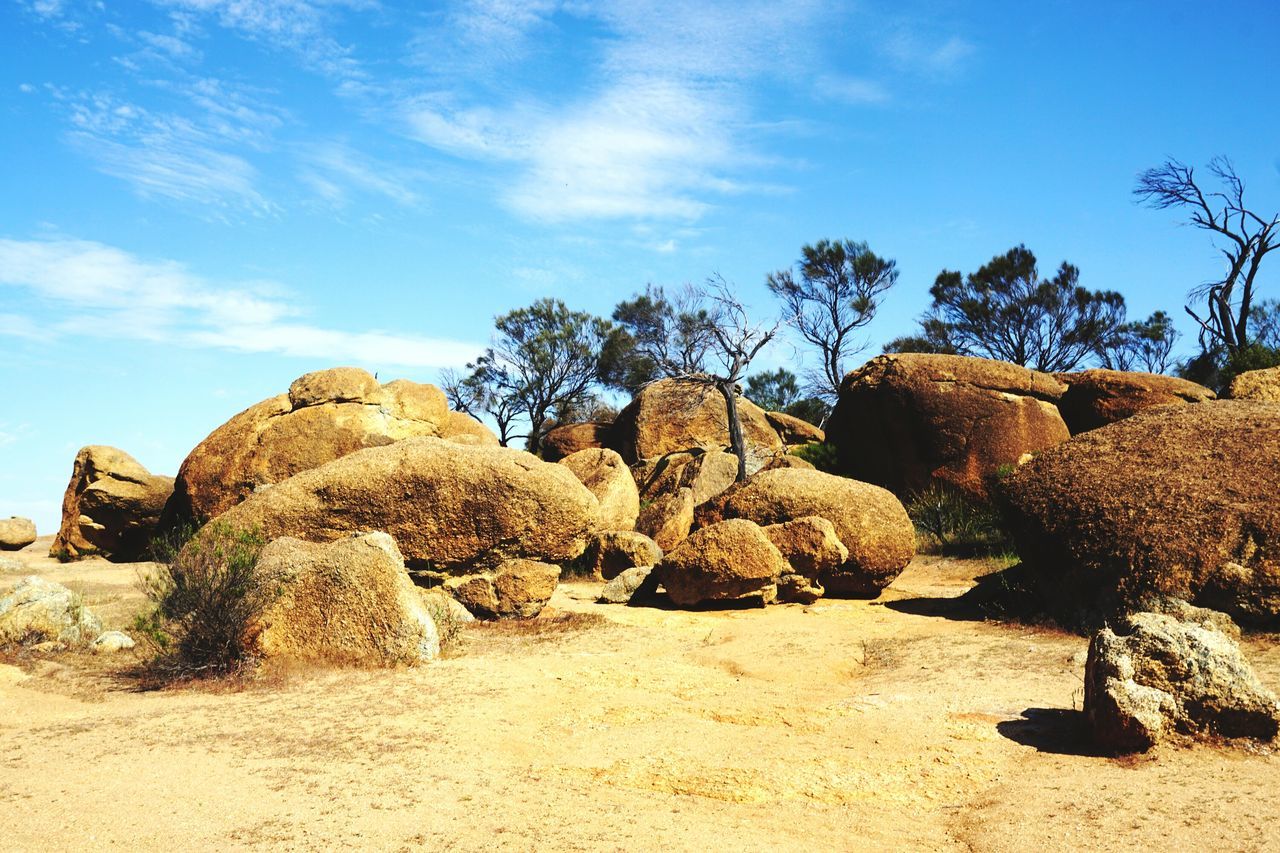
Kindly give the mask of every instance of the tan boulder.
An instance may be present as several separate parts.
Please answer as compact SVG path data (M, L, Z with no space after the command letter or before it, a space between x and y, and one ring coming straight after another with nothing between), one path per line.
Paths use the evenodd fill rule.
M630 604L651 599L656 592L657 582L653 576L654 565L643 565L630 568L622 572L605 584L598 598L598 603L615 604Z
M665 552L673 548L688 535L693 524L695 507L693 493L690 488L681 488L673 493L659 496L641 510L635 526L637 531L649 537Z
M786 445L801 445L814 442L821 443L825 441L825 432L820 428L800 418L781 412L771 411L766 413L766 417Z
M840 540L834 526L828 519L818 516L803 516L792 521L764 526L763 531L778 549L795 572L808 578L815 579L824 574L837 571L849 558L849 551Z
M694 450L674 453L651 460L645 460L631 467L632 473L640 489L640 498L645 501L652 501L663 495L673 494L681 488L691 488L695 505L703 503L721 493L736 481L738 464L737 457L731 453L719 450Z
M773 470L781 468L790 468L808 470L817 470L813 464L805 459L795 455L788 454L788 455L778 457L770 461L762 470Z
M636 485L630 471L619 454L609 449L594 448L578 451L560 460L559 464L568 468L598 500L600 507L600 527L612 530L629 530L634 528L640 509L640 499Z
M653 566L663 557L663 551L654 540L639 532L627 531L606 531L599 533L589 545L583 557L585 566L594 575L604 580L610 580L628 569L640 566Z
M0 520L0 550L19 550L35 542L38 534L35 525L30 519L14 516L7 519Z
M821 584L835 594L874 597L904 569L915 553L915 530L900 501L893 494L877 486L821 472L801 469L777 469L761 472L699 508L695 522L702 528L728 518L745 518L763 526L786 523L809 516L818 516L832 522L838 539L848 551L848 558L839 567L820 573Z
M689 449L722 450L730 446L725 400L712 386L685 380L664 379L647 385L619 415L613 425L610 442L629 464ZM785 452L785 446L763 410L744 398L738 397L737 404L747 450L748 474L757 471L770 459Z
M413 568L429 566L440 573L462 574L495 565L506 558L525 557L559 563L579 556L598 527L599 504L566 466L544 462L525 452L510 448L458 445L438 438L409 438L387 446L357 451L321 466L300 473L228 510L219 519L237 529L259 529L265 537L292 536L314 542L328 542L360 531L383 530L392 536Z
M1246 400L1269 403L1280 403L1280 366L1244 372L1234 377L1225 396L1231 399Z
M538 615L555 592L561 570L559 566L526 559L517 559L504 562L494 570L445 580L445 589L477 617L484 618L532 618Z
M436 626L406 570L402 556L392 537L377 531L322 544L287 537L274 540L261 550L257 568L279 591L261 617L256 649L263 658L321 662L330 664L386 666L412 664L437 658L441 646Z
M335 368L299 376L288 393L265 400L234 416L193 448L179 470L173 502L166 512L166 525L190 518L201 523L219 515L256 492L360 449L381 446L410 437L439 435L449 416L445 395L435 386L399 380L379 386L370 374L356 368Z
M1126 607L1150 594L1170 596L1232 614L1239 621L1280 625L1280 459L1280 407L1251 401L1216 401L1196 405L1153 408L1080 436L1035 458L1001 481L1007 521L1023 561L1050 608L1066 621L1100 623L1117 607Z
M599 423L578 423L555 426L542 437L541 452L546 461L557 461L582 450L609 446L608 440L611 424Z
M908 497L937 480L961 489L980 501L990 500L989 483L1001 467L1015 465L1024 455L1057 445L1071 437L1055 403L1067 389L1055 377L1005 362L959 356L924 354L893 354L876 357L843 379L837 404L827 424L827 441L836 446L842 474L887 488L901 497Z
M28 576L8 588L0 598L0 647L11 645L35 645L43 643L54 643L66 646L85 646L102 632L101 620L84 605L80 596L61 585L36 576Z
M133 457L117 448L105 446L86 446L79 451L73 464L73 472L63 497L61 525L49 553L63 559L73 559L99 553L113 560L130 561L146 558L162 512L174 489L174 478L152 474Z
M1056 378L1069 387L1056 404L1072 436L1131 416L1144 409L1160 405L1200 403L1215 399L1216 395L1208 388L1184 379L1152 373L1093 369L1080 372L1055 374Z
M679 606L690 607L706 602L753 601L762 604L772 603L776 597L776 579L789 571L781 554L757 524L743 519L734 519L710 526L692 534L664 557L653 569L671 600Z
M458 443L486 446L498 446L500 442L498 438L490 429L477 419L463 412L449 411L439 430L439 437Z

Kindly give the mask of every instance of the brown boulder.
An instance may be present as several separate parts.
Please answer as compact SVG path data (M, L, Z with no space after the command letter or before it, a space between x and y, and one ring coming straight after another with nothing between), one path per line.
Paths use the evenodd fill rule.
M674 453L652 460L645 460L631 467L632 473L639 487L641 500L652 501L663 495L673 494L681 488L691 488L695 505L701 504L719 494L735 482L737 475L737 457L728 452L716 450L708 451L694 450Z
M289 393L265 400L234 416L194 447L179 470L173 502L166 512L167 525L188 518L202 523L224 512L254 493L360 449L385 445L410 437L439 435L449 416L446 399L437 387L398 379L380 386L370 374L356 368L335 368L303 375L292 383Z
M458 443L486 446L498 446L500 442L498 438L490 429L477 419L463 412L449 411L439 429L439 437Z
M381 530L391 534L410 563L448 574L465 574L519 556L559 563L579 556L598 525L599 503L565 466L543 462L523 451L507 448L460 445L436 438L411 438L386 446L357 451L319 467L304 471L226 511L219 519L237 529L258 529L269 538L292 536L315 542L331 541L355 532Z
M681 488L671 494L661 495L641 510L635 526L637 531L649 537L665 552L673 548L688 535L694 521L694 501L692 489Z
M14 516L0 521L0 550L19 550L33 543L37 537L37 531L34 523L30 519Z
M1280 409L1270 404L1242 401L1217 401L1198 405L1155 408L1081 435L1027 463L1000 484L1007 501L1006 516L1022 559L1041 588L1047 605L1069 622L1099 622L1113 610L1157 593L1230 613L1241 621L1276 623L1280 620L1280 482Z
M734 519L702 529L691 535L658 563L654 570L672 602L687 607L710 601L756 601L761 604L771 603L776 597L776 579L788 572L788 566L780 553L756 523L741 519Z
M585 449L608 447L608 436L612 425L601 423L577 423L560 425L551 429L542 437L541 452L544 460L554 462Z
M635 481L626 465L617 453L608 449L595 448L578 451L565 457L558 463L568 468L597 499L600 505L600 527L612 530L630 530L634 528L640 509L640 500Z
M924 354L897 354L878 356L843 379L837 404L827 424L828 442L835 445L843 474L887 488L904 498L922 490L933 480L960 488L979 500L989 500L988 483L1001 466L1016 464L1021 457L1061 443L1071 437L1055 404L1066 389L1054 377L1005 362L959 356Z
M833 525L836 535L848 552L848 558L839 567L821 573L820 582L833 593L858 596L875 596L901 572L915 554L915 530L900 501L891 492L873 485L821 472L798 469L776 469L760 473L700 508L696 522L703 527L721 519L746 518L760 525L782 524L809 516L823 517Z
M686 380L664 379L647 385L618 416L613 425L610 442L629 464L689 449L721 450L730 447L725 400L712 386ZM757 471L770 459L785 452L785 446L763 410L744 398L738 397L737 404L747 449L748 473Z
M279 590L262 617L256 647L261 657L351 665L384 666L415 663L436 658L441 648L437 628L404 566L404 560L391 536L377 531L321 545L287 537L274 540L261 550L257 568Z
M174 489L174 478L152 474L133 457L121 450L106 446L87 446L79 451L74 462L72 475L63 498L61 525L49 553L63 559L99 554L118 561L131 561L145 558L162 512Z
M766 417L786 445L801 445L814 442L821 443L825 441L825 432L820 428L800 418L781 412L770 411L766 413Z
M600 533L588 546L583 558L586 567L594 575L604 580L611 580L628 569L643 566L653 566L663 557L663 551L650 537L634 531L606 531Z
M1069 387L1057 403L1060 413L1073 436L1131 416L1144 409L1159 405L1199 403L1215 399L1216 395L1208 388L1184 379L1152 373L1093 369L1075 373L1059 373L1054 376Z
M477 617L490 619L505 618L532 618L537 616L554 593L561 571L559 566L531 560L518 559L507 561L499 565L496 570L445 580L445 589Z
M1280 367L1269 368L1244 372L1233 378L1226 395L1229 399L1249 400L1257 402L1280 403Z
M805 516L795 520L763 527L764 532L796 573L812 579L838 570L849 558L849 551L840 540L832 523L825 518L818 516Z

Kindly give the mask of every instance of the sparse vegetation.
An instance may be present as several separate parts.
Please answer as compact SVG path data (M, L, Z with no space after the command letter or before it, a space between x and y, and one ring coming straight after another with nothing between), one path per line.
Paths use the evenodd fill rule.
M838 474L838 454L835 445L817 442L812 442L794 448L790 451L791 455L795 456L808 462L821 471L828 473Z
M436 626L440 645L440 653L442 657L450 657L457 653L464 624L455 614L445 599L445 594L423 597L423 604Z
M952 486L935 482L914 495L906 502L905 507L922 540L922 550L934 549L945 555L963 555L996 554L1010 550L1010 537L1004 527L999 513L993 506L976 501Z
M135 619L134 631L155 648L154 668L161 673L176 678L227 675L251 665L254 634L258 619L279 591L258 569L258 556L266 540L257 530L238 530L216 521L180 551L176 543L182 534L157 545L159 556L169 554L156 569L140 579L142 589L153 606Z

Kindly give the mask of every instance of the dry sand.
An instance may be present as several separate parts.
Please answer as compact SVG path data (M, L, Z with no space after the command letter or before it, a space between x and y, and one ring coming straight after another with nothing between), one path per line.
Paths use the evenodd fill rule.
M950 598L964 591L983 563L920 557L877 602L831 600L748 611L691 612L594 604L598 584L565 583L537 621L474 626L463 633L456 656L411 671L300 671L237 690L193 688L146 692L122 672L130 661L89 656L19 657L0 667L0 847L12 850L124 847L138 849L363 847L375 849L700 850L855 849L1096 850L1166 849L1280 850L1280 756L1267 747L1168 746L1134 760L1090 756L1078 724L1085 639L1049 629L959 619L934 603L895 605L895 601ZM123 627L140 604L133 567L92 560L64 567L39 555L47 539L20 555L30 570L78 589L110 627ZM1280 688L1280 642L1255 636L1244 645L1265 682Z

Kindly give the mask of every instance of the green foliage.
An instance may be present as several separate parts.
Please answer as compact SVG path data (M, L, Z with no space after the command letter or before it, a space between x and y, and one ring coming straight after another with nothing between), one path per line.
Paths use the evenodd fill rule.
M1010 538L996 509L992 506L978 502L957 489L942 483L934 482L910 498L904 506L922 538L944 554L952 555L995 554L1009 551Z
M1040 279L1034 254L1022 244L995 258L967 277L956 271L942 271L930 290L934 303L921 322L921 336L896 340L890 346L926 348L930 351L975 355L1012 362L1046 372L1073 370L1112 339L1124 320L1125 304L1121 294L1111 291L1090 291L1078 285L1079 270L1065 261L1052 279Z
M811 463L817 469L827 473L840 474L837 449L831 444L816 442L812 442L792 449L790 454Z
M215 520L181 550L159 565L156 570L139 578L143 591L154 607L135 619L134 630L153 645L158 653L155 663L159 671L178 676L222 675L234 672L251 662L254 633L265 608L280 594L276 585L258 570L258 556L266 541L259 531L238 530ZM160 544L160 553L174 545Z
M1168 314L1157 310L1144 321L1126 323L1119 326L1113 335L1100 343L1097 353L1103 367L1116 370L1143 370L1153 373L1164 373L1169 369L1173 347L1180 336Z
M799 380L795 374L784 368L757 374L747 379L744 396L766 411L782 412L815 425L821 425L830 412L830 406L823 400L817 397L801 397Z
M702 373L707 371L707 360L714 342L712 313L701 303L697 290L688 286L669 296L661 286L648 285L644 293L618 303L612 315L615 325L602 347L598 367L600 380L605 385L634 395L646 384L665 376Z

